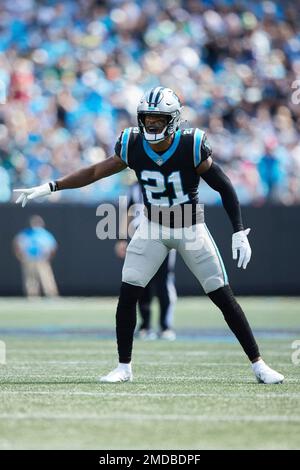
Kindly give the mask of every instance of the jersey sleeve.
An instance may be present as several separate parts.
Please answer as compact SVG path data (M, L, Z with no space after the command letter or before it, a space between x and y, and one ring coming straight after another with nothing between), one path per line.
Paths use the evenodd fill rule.
M128 146L130 138L131 130L133 128L126 128L121 134L115 145L115 154L122 159L125 164L128 165Z
M194 152L194 166L196 167L206 160L210 157L212 156L212 149L210 144L204 131L201 130L197 128L194 133L194 144L193 148Z

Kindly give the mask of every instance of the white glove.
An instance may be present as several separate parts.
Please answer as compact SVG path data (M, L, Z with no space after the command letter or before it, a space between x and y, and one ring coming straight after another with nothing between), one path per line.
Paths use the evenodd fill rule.
M46 183L42 185L36 187L25 189L18 189L12 190L17 193L21 193L17 199L15 204L21 203L24 208L29 199L30 200L40 197L48 195L50 195L52 191L55 191L56 187L55 182L50 182L52 183Z
M238 231L232 235L232 253L234 261L238 258L238 249L239 252L238 268L243 267L245 270L250 260L252 252L247 236L250 231L250 227L249 229Z

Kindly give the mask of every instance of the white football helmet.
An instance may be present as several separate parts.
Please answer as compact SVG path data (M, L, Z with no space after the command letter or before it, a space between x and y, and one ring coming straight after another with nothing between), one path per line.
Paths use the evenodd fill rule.
M183 108L177 95L171 89L160 86L160 87L153 88L145 93L141 99L137 109L137 117L139 129L141 133L147 141L154 144L159 143L178 130L182 121L181 116L181 112ZM168 122L164 129L159 134L147 132L145 125L145 116L154 114L159 115L164 115L168 117Z

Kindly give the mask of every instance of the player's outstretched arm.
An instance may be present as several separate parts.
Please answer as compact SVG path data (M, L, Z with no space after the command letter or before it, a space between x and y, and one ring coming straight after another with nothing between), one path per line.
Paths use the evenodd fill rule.
M211 157L210 157L197 167L196 171L206 182L209 186L220 193L223 205L231 221L233 227L232 244L232 252L234 260L238 259L238 268L242 266L245 270L251 258L251 248L247 236L251 229L244 229L241 212L241 210L237 195L230 180L218 165L213 162Z
M15 203L21 203L23 208L29 200L48 195L58 190L78 188L88 185L105 177L107 177L119 172L126 168L126 164L116 155L114 155L101 162L79 170L56 181L46 183L42 185L26 189L16 189L13 191L20 194Z

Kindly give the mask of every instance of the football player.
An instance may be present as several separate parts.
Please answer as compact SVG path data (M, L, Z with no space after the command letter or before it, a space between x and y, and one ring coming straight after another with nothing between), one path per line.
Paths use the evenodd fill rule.
M138 127L124 129L115 147L115 154L106 160L75 172L56 181L50 182L34 188L16 190L21 193L16 202L25 205L27 201L60 190L81 187L121 171L128 166L133 169L142 188L145 207L145 215L128 246L122 273L122 281L116 315L116 328L119 363L115 369L99 379L103 382L113 383L133 380L131 363L133 339L136 322L136 305L145 287L157 271L171 248L175 248L180 254L191 271L199 281L207 295L221 311L227 324L237 338L249 359L256 379L260 382L268 384L281 383L285 377L269 367L262 359L256 342L243 310L236 300L229 284L225 268L217 247L204 221L203 207L198 203L198 189L200 177L204 179L210 187L219 192L233 228L232 243L233 260L238 258L238 267L246 269L251 257L251 250L247 236L250 230L244 228L239 202L235 191L229 179L212 159L212 151L204 131L198 128L180 130L182 108L179 98L170 88L157 87L147 91L138 104L137 113Z

